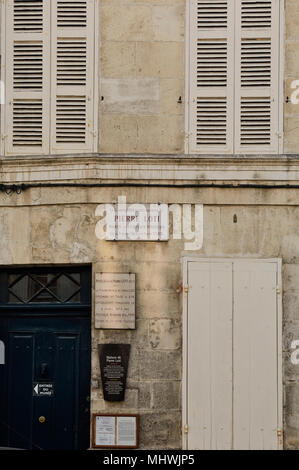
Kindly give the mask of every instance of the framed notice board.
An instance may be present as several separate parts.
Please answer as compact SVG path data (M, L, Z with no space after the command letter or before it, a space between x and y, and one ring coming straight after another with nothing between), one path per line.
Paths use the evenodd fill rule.
M93 414L92 419L92 448L104 448L127 449L137 449L139 444L138 440L139 432L139 415L133 414L123 414L119 415L105 414Z

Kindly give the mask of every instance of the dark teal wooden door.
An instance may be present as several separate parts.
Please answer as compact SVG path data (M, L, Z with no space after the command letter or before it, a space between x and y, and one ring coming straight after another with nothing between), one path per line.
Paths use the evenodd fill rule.
M43 293L44 298L47 297L47 302L41 303L39 297L33 308L32 303L17 304L13 302L0 309L1 320L0 327L0 339L4 340L6 348L6 357L5 366L0 366L0 446L15 447L25 449L87 449L89 445L90 413L90 306L84 302L90 296L82 291L88 288L88 282L82 280L88 272L83 270L78 278L81 291L76 302L49 302L49 293ZM19 289L18 295L23 292L27 289Z

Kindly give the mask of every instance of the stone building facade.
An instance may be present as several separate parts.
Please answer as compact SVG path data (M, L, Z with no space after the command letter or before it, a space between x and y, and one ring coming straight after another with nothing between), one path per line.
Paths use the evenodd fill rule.
M299 366L291 362L291 342L299 338L299 182L298 133L299 105L291 102L292 82L299 79L299 4L297 0L280 1L283 21L283 94L280 98L283 111L282 153L276 154L233 155L186 154L186 101L185 96L186 74L186 0L97 0L98 41L96 47L99 90L96 106L98 111L98 146L96 152L77 154L18 156L1 156L1 184L6 185L29 185L17 192L2 191L0 195L0 263L2 268L63 265L89 265L92 270L92 314L91 413L140 413L140 449L177 449L183 446L182 388L183 358L182 348L183 320L182 264L183 256L232 259L269 259L278 258L282 260L282 304L283 332L282 336L283 422L284 449L299 449ZM115 242L96 239L96 206L105 203L115 203L120 195L126 196L128 203L204 204L204 236L202 249L191 253L184 251L184 240L170 240L166 242ZM94 281L96 272L111 272L136 273L136 331L94 329L96 302ZM128 343L132 345L125 402L109 403L103 399L102 389L93 386L100 378L98 343ZM69 183L83 184L76 187Z

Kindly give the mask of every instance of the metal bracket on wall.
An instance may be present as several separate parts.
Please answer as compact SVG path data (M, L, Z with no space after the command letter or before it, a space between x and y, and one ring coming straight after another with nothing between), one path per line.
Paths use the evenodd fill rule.
M284 446L283 445L283 430L281 429L277 429L277 435L280 447Z

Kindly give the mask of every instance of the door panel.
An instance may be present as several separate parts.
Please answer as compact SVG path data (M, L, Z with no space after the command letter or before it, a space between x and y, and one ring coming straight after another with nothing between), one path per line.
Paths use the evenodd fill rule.
M34 333L19 333L11 331L9 333L8 354L5 362L10 361L9 375L8 380L8 395L9 399L7 403L8 414L7 419L8 423L7 430L8 442L13 443L13 447L20 448L29 448L32 440L32 430L31 421L33 405L32 400L33 366L34 362L35 340Z
M188 311L193 313L188 318L188 375L188 389L189 427L192 431L189 436L188 442L191 449L227 449L231 447L232 433L232 352L231 348L232 340L232 267L230 263L219 263L214 266L204 263L189 263L188 283L191 287L188 299Z
M6 335L9 339L9 348L5 366L2 371L1 385L7 383L8 393L1 407L1 445L29 449L85 449L89 448L90 380L90 318L24 318L10 318L6 323ZM53 384L54 388L54 396L35 396L33 389L36 383ZM4 412L8 405L8 413Z
M278 426L277 405L277 387L278 381L277 359L278 355L277 346L277 323L276 306L277 266L273 263L236 262L234 266L234 449L277 449L277 430Z
M79 344L80 340L79 336L56 335L56 394L55 421L55 431L56 445L62 442L65 449L72 448L73 430L75 431L75 439L77 439L78 421L78 417L74 412L78 406L79 397L77 392L78 388L77 380L78 376ZM67 370L63 365L68 364ZM63 399L67 396L67 400ZM75 415L75 421L73 418Z
M278 368L280 353L278 349L281 326L278 320L278 303L276 290L278 283L278 264L277 260L261 261L204 260L187 262L188 290L186 333L187 356L186 384L186 417L189 430L186 443L189 449L278 449L280 444L277 435L277 430L280 426L280 420L282 403L279 403L281 373Z

